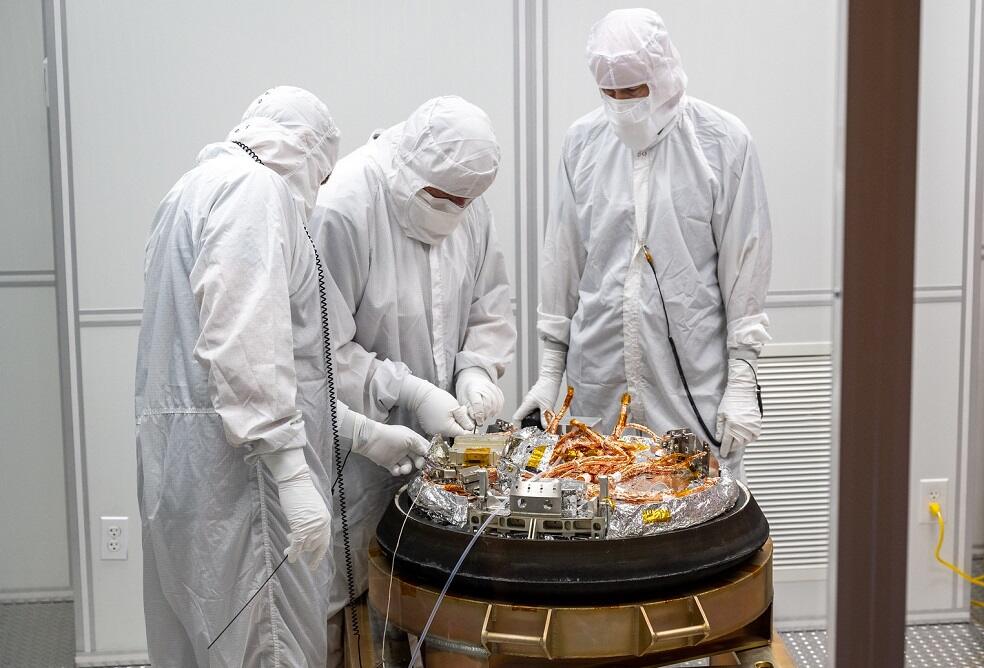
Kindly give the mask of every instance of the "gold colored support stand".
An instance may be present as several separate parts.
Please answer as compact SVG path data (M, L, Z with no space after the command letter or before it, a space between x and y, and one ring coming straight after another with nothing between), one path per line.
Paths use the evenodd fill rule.
M651 668L711 655L714 665L747 666L751 668L793 668L793 663L772 630L772 544L770 540L747 562L725 574L708 579L684 593L666 599L639 604L591 607L557 607L519 606L447 595L438 611L425 644L424 661L425 668L495 668L565 666L585 668L607 666ZM420 633L437 599L438 591L393 577L389 616L390 624L412 634ZM391 565L375 543L369 549L370 563L368 604L379 617L385 616ZM369 657L363 636L363 667ZM368 665L378 664L375 651Z

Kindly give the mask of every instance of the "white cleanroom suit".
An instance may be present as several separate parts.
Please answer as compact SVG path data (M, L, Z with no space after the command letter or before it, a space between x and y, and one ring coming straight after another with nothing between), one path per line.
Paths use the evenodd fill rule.
M496 240L491 212L481 195L494 180L500 153L487 116L479 108L453 96L428 100L404 122L388 129L342 160L321 192L310 225L317 245L331 270L339 294L332 307L339 397L357 411L377 420L407 425L423 433L448 432L448 426L428 424L438 417L420 414L433 395L445 397L434 405L447 418L449 407L464 403L469 410L449 431L457 433L473 419L491 419L502 409L501 393L495 383L514 354L515 336L504 258ZM364 474L376 481L366 499L379 519L397 485L375 470L366 469ZM463 209L445 200L433 203L447 211L436 211L419 195L426 186L469 200ZM359 552L371 538L371 530L355 546Z
M339 446L372 456L388 467L416 455L421 443L412 433L389 434L386 456L363 442L364 421L333 400L326 367L325 337L320 314L319 264L303 223L313 205L318 185L329 175L335 162L339 134L324 104L305 90L279 86L256 98L225 142L209 145L200 153L197 166L183 176L161 202L146 249L144 305L136 372L138 487L144 547L144 600L149 653L154 666L325 666L331 652L326 621L345 603L337 524L325 501L332 480L334 432L340 432ZM210 651L206 648L279 563L286 548L291 558ZM358 497L347 507L350 517L360 512ZM335 550L332 558L320 560L328 548Z
M614 11L593 27L588 44L588 63L600 89L627 89L646 83L650 94L636 100L610 100L572 125L565 138L558 173L551 189L551 207L542 256L538 330L546 345L540 375L516 416L554 404L564 370L576 391L571 414L602 418L607 427L615 421L622 392L632 393L632 418L660 431L685 426L704 436L686 396L667 339L666 322L679 350L683 368L701 417L722 444L723 463L739 473L743 446L758 435L761 417L756 405L752 371L763 344L769 340L764 306L771 268L771 235L765 187L750 132L731 114L685 94L686 76L660 17L643 9ZM665 319L656 284L643 247L650 249L666 306Z
M329 182L322 190L310 225L318 247L327 259L341 296L336 332L339 366L339 397L371 418L409 425L425 433L434 433L406 403L407 387L423 382L455 395L478 423L495 417L502 407L502 393L495 384L514 354L515 332L504 258L497 241L491 211L481 195L493 183L499 162L499 149L487 115L477 107L455 96L429 99L404 122L386 130L340 162ZM426 186L468 200L464 207L428 196Z

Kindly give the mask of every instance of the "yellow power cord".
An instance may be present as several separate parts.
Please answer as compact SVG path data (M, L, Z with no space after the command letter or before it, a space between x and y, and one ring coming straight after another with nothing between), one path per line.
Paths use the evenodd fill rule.
M929 507L930 513L936 518L939 528L939 535L937 544L934 555L936 560L941 564L965 580L974 585L984 586L984 575L975 578L949 562L945 560L939 555L944 541L945 527L941 506L938 502L930 502ZM984 608L984 602L971 599L971 604L975 606Z

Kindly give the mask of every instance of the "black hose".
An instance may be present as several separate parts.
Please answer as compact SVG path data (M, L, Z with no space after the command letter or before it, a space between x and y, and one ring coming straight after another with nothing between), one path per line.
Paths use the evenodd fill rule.
M670 349L673 356L680 380L694 415L709 442L719 448L721 444L714 436L707 426L699 410L693 397L685 374L680 356L671 333L667 309L658 276L651 253L647 246L643 245L644 254L653 274L662 308L666 329L666 334ZM751 367L755 380L757 400L760 416L764 416L761 392L756 370L752 364L746 360L740 359Z

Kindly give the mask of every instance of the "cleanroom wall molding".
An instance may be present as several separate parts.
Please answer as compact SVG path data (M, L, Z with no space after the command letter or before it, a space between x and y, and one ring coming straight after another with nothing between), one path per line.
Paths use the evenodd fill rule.
M142 307L121 307L119 308L101 308L79 309L79 326L86 328L93 327L128 327L141 325ZM768 293L766 307L773 308L827 307L833 305L837 293L832 290L775 290ZM914 295L914 303L934 303L961 302L963 298L963 288L956 286L925 286L916 288ZM517 295L510 299L518 325L528 313L523 304L532 300L535 313L535 295L527 294L520 295L517 288ZM531 356L529 362L535 372L538 366L534 348L537 341L535 327L530 328L527 321ZM27 287L27 283L17 282L7 286L4 282L7 277L4 272L0 272L0 287ZM27 277L27 279L16 278L15 281L30 280L41 281L45 279ZM51 286L55 282L52 273ZM517 355L523 354L517 350Z
M98 652L78 653L75 658L75 668L100 668L112 666L130 666L145 665L149 664L149 655L145 652L121 653Z
M79 323L81 327L131 326L139 326L142 318L142 308L107 308L105 309L80 309L79 314Z
M35 287L54 287L56 278L54 271L48 270L8 270L4 271L0 271L0 288Z
M70 553L69 565L75 605L75 647L78 652L90 652L93 646L92 605L92 587L89 548L87 489L78 310L78 289L71 125L70 121L67 44L64 0L47 0L42 4L48 81L47 92L50 169L58 326L64 459Z
M516 265L515 269L516 285L517 341L516 348L518 401L524 396L526 389L537 379L539 343L536 328L538 293L538 263L541 234L539 220L547 205L538 167L545 161L544 116L546 107L545 90L545 9L543 1L513 1L514 35L514 110L516 170Z
M23 603L43 603L72 602L74 599L74 591L70 589L36 589L34 590L12 591L6 591L0 592L0 604Z

